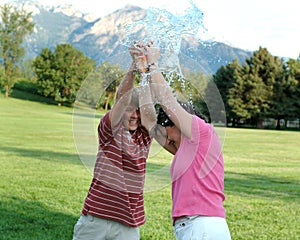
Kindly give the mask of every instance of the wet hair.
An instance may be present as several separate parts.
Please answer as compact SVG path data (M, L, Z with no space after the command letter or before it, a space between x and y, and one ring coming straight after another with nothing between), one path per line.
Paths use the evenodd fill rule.
M170 127L174 126L174 124L167 114L160 105L158 105L156 106L157 112L157 124L162 125L160 126L166 127L170 126ZM181 106L184 109L189 113L197 116L207 122L205 117L191 104L187 102L183 102L178 100L178 102Z
M188 102L185 102L178 100L178 102L181 106L182 107L189 113L195 115L200 118L206 122L208 122L206 116L202 114L198 108L193 104Z
M157 124L162 125L160 126L166 127L170 126L170 127L174 126L174 124L168 116L166 112L163 110L161 106L160 106L158 110L157 119Z

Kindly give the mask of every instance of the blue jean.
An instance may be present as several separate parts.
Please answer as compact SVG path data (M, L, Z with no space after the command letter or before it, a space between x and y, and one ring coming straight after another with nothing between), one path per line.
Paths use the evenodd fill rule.
M226 219L218 217L201 216L197 215L198 216L188 216L180 219L175 222L174 227L174 233L177 240L231 240L229 229L227 224Z

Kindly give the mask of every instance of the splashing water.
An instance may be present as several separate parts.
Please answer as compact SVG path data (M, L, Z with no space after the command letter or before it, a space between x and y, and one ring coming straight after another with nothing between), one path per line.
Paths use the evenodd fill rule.
M205 31L203 24L203 12L190 0L190 6L184 10L183 14L179 15L174 15L169 10L150 7L147 11L146 17L143 19L126 25L125 29L126 31L126 39L120 43L128 47L135 41L139 40L146 43L153 39L154 41L154 46L159 47L161 52L161 57L159 61L160 70L167 75L166 79L171 79L171 76L175 73L182 77L183 76L179 62L179 56L181 45L183 35L190 35L196 38L197 34L201 29ZM136 39L138 36L137 32L146 32L142 37L144 39Z
M166 9L151 7L147 10L146 16L142 19L126 25L124 30L126 31L125 37L120 42L121 45L126 47L126 56L124 56L126 64L128 55L127 49L136 41L141 41L147 43L154 39L154 47L159 47L161 55L159 61L159 71L163 72L167 81L171 84L175 77L180 81L182 90L184 90L187 81L183 75L180 65L179 58L181 47L183 37L187 35L200 42L200 31L206 32L203 23L203 12L190 0L187 8L181 8L182 14L173 13ZM95 103L98 103L99 98L106 90L99 80L102 76L96 72L90 75L83 83L77 95L73 115L73 132L77 150L81 160L85 167L93 174L93 168L96 160L94 156L98 152L97 137L95 131L100 117L96 115L95 107L86 105L86 98L93 98ZM147 172L145 183L145 191L153 191L164 187L170 183L169 170L171 162L166 162L163 167L159 167L152 172ZM213 85L208 94L204 100L208 107L210 114L212 120L219 119L217 115L225 112L224 106L218 89ZM148 158L155 162L156 160L155 156L159 153L162 148L157 142L152 144ZM177 97L184 99L188 98L188 102L193 106L192 96L193 92L183 91L182 94L188 94L184 96L178 95ZM217 131L221 136L221 141L224 140L225 133L220 126ZM147 74L142 74L141 85L147 84ZM111 59L119 60L124 57L118 54L111 56ZM192 60L189 65L196 66L197 62ZM191 60L192 56L186 56ZM106 87L113 83L109 82ZM211 102L210 97L215 100ZM200 95L201 90L196 94ZM162 165L160 161L158 165Z

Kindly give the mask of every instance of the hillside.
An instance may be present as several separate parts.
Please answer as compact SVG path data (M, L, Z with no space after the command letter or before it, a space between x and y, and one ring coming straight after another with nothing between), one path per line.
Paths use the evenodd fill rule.
M135 6L129 5L110 14L102 18L82 13L71 6L67 5L56 7L48 7L41 5L34 1L17 1L15 4L25 3L26 8L33 13L33 20L36 24L34 33L26 38L25 45L27 53L26 58L33 58L39 54L43 48L47 48L54 49L57 44L66 43L70 43L79 50L85 53L84 54L100 63L120 54L126 50L125 46L120 43L126 36L126 26L141 19L146 16L147 10ZM219 42L191 41L183 37L179 57L183 67L192 67L210 74L215 72L221 66L227 64L236 58L242 63L246 57L251 56L251 52L229 46L229 45ZM145 36L145 32L142 28L135 33L137 38ZM118 56L116 62L124 67L124 64Z

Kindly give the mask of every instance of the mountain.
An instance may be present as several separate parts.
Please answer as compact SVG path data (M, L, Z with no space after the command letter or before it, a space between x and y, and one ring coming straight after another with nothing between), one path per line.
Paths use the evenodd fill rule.
M147 15L147 10L140 8L136 6L128 5L102 18L88 14L84 14L74 8L70 5L64 5L56 7L51 7L42 5L35 1L19 1L13 2L19 7L22 3L25 9L33 13L32 19L35 24L34 32L25 39L24 45L26 49L26 58L33 58L40 54L43 48L49 48L53 50L57 44L69 43L89 57L100 63L107 60L111 60L115 63L120 64L123 68L128 63L125 58L119 57L124 53L128 54L126 45L120 43L126 39L126 27L128 23L132 23L142 19ZM242 62L253 53L242 49L235 48L220 42L212 42L198 41L186 36L182 38L179 59L182 67L193 68L212 74L216 72L222 65L226 65L236 58ZM145 35L145 30L140 27L135 33L137 39L142 39Z

